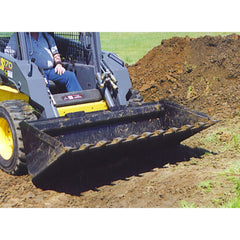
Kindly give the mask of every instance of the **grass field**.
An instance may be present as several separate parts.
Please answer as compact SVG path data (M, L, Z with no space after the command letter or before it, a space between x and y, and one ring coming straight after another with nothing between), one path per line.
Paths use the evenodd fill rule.
M226 35L231 34L228 32L100 32L101 39L101 43L102 49L111 52L115 52L119 57L125 61L125 63L132 64L136 62L146 54L154 47L160 45L162 40L171 38L174 36L183 37L187 36L195 38L202 36L208 35L212 36L221 35Z

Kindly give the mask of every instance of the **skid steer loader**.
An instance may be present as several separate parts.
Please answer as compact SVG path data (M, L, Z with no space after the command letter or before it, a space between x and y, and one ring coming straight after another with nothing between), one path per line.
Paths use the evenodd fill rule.
M59 161L66 161L73 158L77 161L94 151L99 153L116 148L124 148L141 145L156 144L160 147L170 144L177 144L187 138L212 125L217 123L206 115L165 100L152 103L144 103L142 98L137 91L133 89L129 75L124 63L116 54L104 51L101 48L99 33L51 33L54 38L66 69L74 72L83 90L76 92L66 92L63 86L58 86L50 81L46 81L44 74L31 57L32 46L26 40L26 32L0 33L0 167L5 172L16 175L28 172L34 178L38 177L49 168ZM3 52L9 39L13 33L18 48L16 59Z

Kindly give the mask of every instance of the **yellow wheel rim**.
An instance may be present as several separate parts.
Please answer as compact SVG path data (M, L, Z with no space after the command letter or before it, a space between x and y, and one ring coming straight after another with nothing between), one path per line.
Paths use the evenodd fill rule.
M8 123L5 118L0 117L0 154L4 160L10 160L13 154L13 138L12 133L10 127Z

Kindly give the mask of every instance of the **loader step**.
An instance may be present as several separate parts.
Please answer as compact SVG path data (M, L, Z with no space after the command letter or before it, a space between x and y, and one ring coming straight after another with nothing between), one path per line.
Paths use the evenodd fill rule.
M91 89L87 90L73 92L69 92L65 93L54 94L53 97L56 103L56 107L60 107L67 106L84 103L88 103L98 101L100 101L102 98L100 91L97 89Z

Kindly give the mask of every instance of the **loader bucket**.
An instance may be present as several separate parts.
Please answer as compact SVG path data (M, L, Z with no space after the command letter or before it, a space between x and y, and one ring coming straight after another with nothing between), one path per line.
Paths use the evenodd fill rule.
M216 121L212 120L206 115L165 100L162 100L156 103L146 103L140 106L134 107L119 107L106 111L87 113L81 112L68 114L64 117L55 118L28 122L24 121L20 123L26 156L28 171L34 178L40 175L50 167L55 165L58 161L69 161L73 159L79 161L90 153L95 151L102 152L121 147L125 148L137 145L157 144L159 147L171 144L177 144L187 138L216 123Z

